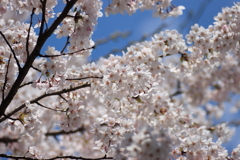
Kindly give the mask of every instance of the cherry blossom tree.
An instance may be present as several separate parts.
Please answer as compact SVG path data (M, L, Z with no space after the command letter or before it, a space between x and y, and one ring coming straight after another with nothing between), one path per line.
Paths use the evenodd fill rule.
M155 34L150 41L144 41L129 46L122 56L111 55L96 62L89 63L87 59L95 47L95 43L91 38L98 19L102 14L102 0L64 0L64 9L59 13L55 13L55 7L59 5L57 0L0 0L0 82L1 87L0 94L1 101L0 110L0 157L14 159L112 159L123 160L127 159L158 160L176 159L203 160L216 159L221 160L240 159L240 144L230 152L221 145L230 140L234 132L229 123L214 123L214 119L222 117L226 101L230 98L230 94L239 94L240 90L240 3L233 4L233 6L224 8L215 18L215 22L207 28L195 24L185 37L176 30L166 30ZM185 8L181 6L176 6L169 0L113 0L106 2L110 5L104 11L107 16L118 13L134 14L138 10L154 10L154 15L164 19L181 15ZM48 46L47 50L42 49L51 35L67 41L60 51L53 46ZM10 11L19 15L29 16L29 23L22 22L10 15ZM238 112L240 105L236 104L233 109ZM165 63L166 58L170 59L171 63Z

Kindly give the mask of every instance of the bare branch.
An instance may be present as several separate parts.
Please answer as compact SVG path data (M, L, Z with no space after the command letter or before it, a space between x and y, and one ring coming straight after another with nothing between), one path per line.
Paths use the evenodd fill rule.
M16 56L15 52L10 44L3 33L2 32L1 30L0 33L9 47L13 55L18 67L18 68L20 72L21 68L19 61Z

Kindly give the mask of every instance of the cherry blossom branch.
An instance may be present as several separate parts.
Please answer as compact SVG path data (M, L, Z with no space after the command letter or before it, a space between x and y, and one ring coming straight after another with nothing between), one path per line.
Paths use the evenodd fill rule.
M45 57L50 58L57 57L67 55L73 55L74 53L81 52L86 50L93 49L96 47L94 46L91 47L86 49L80 49L80 50L68 53L64 53L55 55L43 55L39 54L39 57L44 57L47 58Z
M7 82L7 77L10 64L11 58L12 55L10 54L7 66L6 75L5 73L5 78L3 86L2 95L2 100L4 100L4 94Z
M37 41L37 43L33 50L31 54L28 58L25 64L21 70L20 70L17 78L13 84L8 94L4 100L2 100L2 102L0 106L0 117L2 117L6 110L8 106L16 94L19 88L19 87L26 76L35 59L39 54L42 47L48 38L52 35L54 31L57 27L67 15L69 11L77 1L78 0L72 0L68 2L65 7L61 13L55 20L49 28L45 30L45 32L41 35L39 37ZM3 35L1 31L0 33Z
M92 86L91 85L87 83L79 86L73 87L72 87L65 89L55 92L51 93L46 93L30 101L30 104L32 104L36 103L42 99L46 97L57 95L62 95L60 94L66 93L80 89L88 87ZM22 109L26 107L26 104L25 103L20 106L16 108L5 116L9 117L13 115ZM0 123L6 120L8 118L4 117L0 119Z
M0 33L3 38L9 47L13 55L18 67L19 71L21 70L21 67L19 62L16 56L15 52L10 44L3 33L2 32L1 30Z
M63 158L73 159L84 160L98 160L109 159L113 159L113 157L106 157L106 154L104 157L100 158L88 158L73 156L57 156L52 158L46 159L41 158L41 160L51 160ZM38 160L40 159L28 157L22 156L15 156L3 154L0 154L0 157L7 158L16 159L16 160L20 159L31 160Z
M32 12L30 16L30 22L28 30L27 38L26 43L26 50L28 57L30 53L29 52L29 44L30 32L33 20L33 18L35 7L34 9L33 7Z

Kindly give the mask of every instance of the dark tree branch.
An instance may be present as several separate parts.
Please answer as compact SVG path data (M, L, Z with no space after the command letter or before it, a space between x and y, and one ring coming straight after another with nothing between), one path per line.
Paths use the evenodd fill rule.
M86 50L93 49L96 47L94 46L91 47L86 49L83 49L76 51L68 53L64 53L56 55L43 55L39 54L39 57L52 58L66 55L73 55L74 53L81 52Z
M78 0L72 0L68 2L65 7L61 13L52 24L49 28L45 30L45 32L41 35L39 37L37 41L37 43L31 54L28 58L25 64L21 70L20 70L17 78L13 84L7 96L2 102L0 108L0 117L2 117L6 110L8 106L16 94L19 88L20 85L21 87L22 82L27 74L35 59L39 54L41 50L42 47L46 41L52 34L57 27L67 15L69 11L73 6L76 2Z
M41 72L41 70L33 66L30 67L36 70L36 71Z
M113 159L113 157L106 157L106 154L104 157L100 158L86 158L82 157L68 156L59 156L49 159L45 159L48 160L52 160L62 158L74 159L85 160L102 160L109 159Z
M102 79L104 77L85 77L81 78L68 78L65 80L80 80L92 78L97 78Z
M34 12L35 8L34 9L33 7L32 12L30 16L30 22L28 30L28 33L26 43L26 51L29 58L29 53L30 55L29 50L29 41L31 28L33 19Z
M46 7L46 0L40 0L42 4L42 16L40 30L39 35L40 37L43 33L45 21L45 17Z
M59 96L65 101L68 102L66 99L66 98L63 97L61 93Z
M10 54L7 66L6 75L5 73L5 78L3 86L2 95L2 102L4 99L4 94L7 83L7 79L9 79L7 77L10 64L11 58L12 55Z
M3 143L7 144L10 143L18 142L18 139L16 138L12 139L7 137L2 137L1 139L0 137L0 142Z
M44 135L48 136L52 136L63 135L71 134L79 132L84 132L85 130L85 128L83 127L81 127L75 130L66 132L67 131L62 130L53 132L49 132Z
M85 160L100 160L109 159L113 159L113 157L106 157L106 154L104 157L100 158L88 158L73 156L57 156L52 158L46 159L41 159L42 160L52 160L64 158L72 159ZM0 154L0 157L7 158L16 159L16 160L20 159L31 160L40 160L36 158L25 157L23 156L15 156L3 154Z
M11 117L4 114L3 116L6 118L14 121L19 120L19 118L11 118Z
M78 86L66 89L60 90L62 91L58 91L51 93L47 93L40 96L30 101L30 105L31 104L35 103L46 97L57 95L62 95L60 94L66 93L80 89L88 87L92 86L91 85L87 83L88 84L85 84ZM7 117L9 117L13 115L22 109L26 107L26 106L27 105L23 104L22 105L14 109L14 110L7 114ZM0 120L0 123L7 119L6 117L2 117Z
M21 67L19 62L16 56L15 52L10 44L3 33L2 32L1 30L0 32L1 36L2 36L9 47L12 53L17 64L19 72L21 69Z

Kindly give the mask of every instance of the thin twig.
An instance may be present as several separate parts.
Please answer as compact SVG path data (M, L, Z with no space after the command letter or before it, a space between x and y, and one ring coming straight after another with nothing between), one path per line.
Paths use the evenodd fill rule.
M19 71L21 70L21 67L19 62L16 56L15 52L10 44L3 33L2 32L1 30L0 33L9 47L13 55L18 67Z
M59 94L59 95L64 101L68 102L68 100L65 100L67 99L63 97L62 94Z
M102 79L104 77L85 77L81 78L68 78L65 80L80 80L92 78L97 78Z
M38 101L36 102L35 103L44 108L47 109L54 111L56 111L59 112L57 111L62 112L66 112L66 110L61 110L53 109L49 107L43 105L39 102Z
M41 70L33 66L30 67L32 68L38 71L39 72L43 72Z
M21 88L27 85L33 84L33 82L28 82L23 84L18 88Z
M64 53L64 51L70 42L69 43L70 36L68 36L65 44L63 48L60 53Z
M56 57L67 55L73 55L74 53L81 52L86 50L93 49L96 47L94 46L91 47L86 49L83 49L76 51L68 53L64 53L56 55L43 55L39 54L39 57L51 58Z

